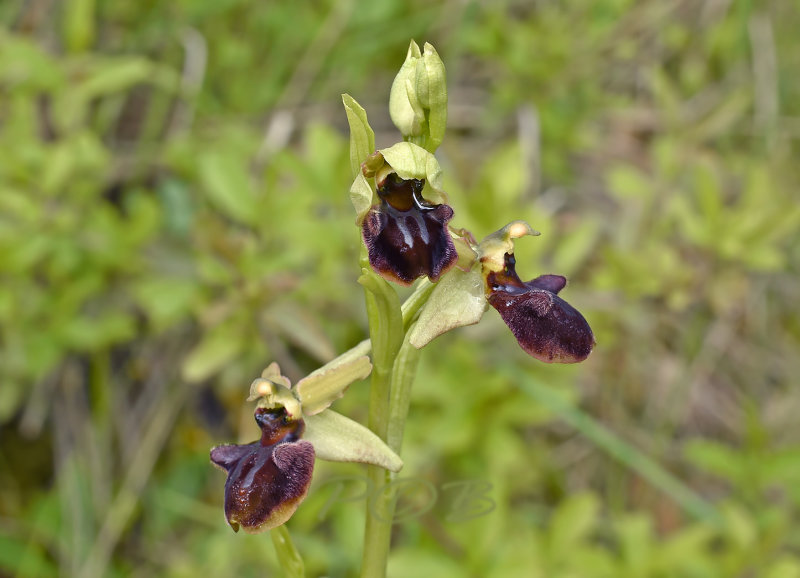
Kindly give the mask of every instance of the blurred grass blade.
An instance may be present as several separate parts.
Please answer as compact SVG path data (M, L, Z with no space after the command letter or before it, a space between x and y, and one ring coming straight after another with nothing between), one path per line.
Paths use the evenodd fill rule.
M569 405L538 380L516 369L503 368L499 370L504 373L529 396L558 416L582 434L598 447L665 493L689 514L697 519L717 525L721 523L720 515L714 506L708 502L655 461L619 437L589 415Z

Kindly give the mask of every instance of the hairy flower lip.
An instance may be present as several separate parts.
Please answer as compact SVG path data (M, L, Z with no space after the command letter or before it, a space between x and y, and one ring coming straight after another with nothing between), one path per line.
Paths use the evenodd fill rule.
M490 271L486 278L487 300L499 313L516 338L521 347L530 355L544 362L575 363L587 358L595 344L594 336L587 321L576 309L556 294L567 285L564 276L548 274L540 276L526 283L521 281L515 270L514 254L504 253L504 271Z
M307 494L313 473L315 453L311 443L299 439L305 426L302 420L290 420L284 408L276 409L257 408L254 416L263 434L259 441L243 445L234 444L217 446L209 452L212 463L227 473L225 488L225 515L232 529L238 532L240 527L249 533L256 533L276 527L287 521Z
M417 278L427 276L433 281L437 281L441 275L455 265L458 255L448 230L448 223L453 216L453 210L446 204L437 205L430 203L421 196L426 181L419 179L403 179L391 171L382 179L377 189L381 203L371 207L362 225L362 234L372 268L385 279L404 285L409 285Z

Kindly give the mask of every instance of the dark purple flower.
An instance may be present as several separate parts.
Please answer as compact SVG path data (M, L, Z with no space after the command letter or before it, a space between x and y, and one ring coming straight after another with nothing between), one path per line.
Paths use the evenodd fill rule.
M516 338L521 347L530 355L544 362L572 363L584 360L590 353L595 343L592 331L584 317L556 294L566 286L566 278L558 275L542 275L526 283L521 281L515 270L515 259L512 253L504 253L504 270L487 273L488 302L497 310Z
M392 171L378 184L377 191L381 201L379 205L372 206L362 224L362 233L372 268L383 277L403 285L408 285L425 274L434 282L457 262L456 250L447 228L448 223L453 216L453 209L445 204L431 204L421 196L425 181L420 179L403 180Z
M211 462L227 472L224 510L229 524L237 533L240 526L248 533L255 533L273 528L287 522L307 493L313 472L315 453L311 443L299 439L305 427L303 420L290 420L284 408L270 409L256 408L255 419L262 431L261 441L243 445L223 445L211 449Z

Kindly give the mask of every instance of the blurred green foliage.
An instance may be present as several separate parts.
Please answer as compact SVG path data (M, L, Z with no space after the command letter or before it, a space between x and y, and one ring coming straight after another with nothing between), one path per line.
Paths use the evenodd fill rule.
M450 522L451 494L441 490L432 510L397 525L391 576L671 577L800 576L800 432L797 428L800 270L800 146L800 53L795 48L800 16L790 2L617 0L555 2L325 2L28 0L0 4L0 245L0 576L278 576L275 556L265 537L233 535L221 514L223 476L208 465L208 449L216 443L257 437L244 401L250 381L273 359L295 380L363 338L366 332L361 293L355 284L359 238L347 196L349 168L346 123L338 94L349 91L370 112L379 147L396 141L386 110L390 83L411 38L434 43L448 66L451 127L439 154L456 218L479 238L515 218L525 218L544 235L517 244L518 271L527 279L547 270L570 276L566 299L581 309L596 330L599 346L581 367L548 367L526 358L497 316L436 340L423 357L408 424L404 474L439 487L461 480L487 480L496 509L473 520ZM289 524L311 576L350 576L359 563L364 500L333 503L328 479L361 474L358 467L319 463L310 496ZM355 384L336 409L363 421L367 384ZM677 492L689 489L708 505L711 516L690 516ZM538 391L511 377L508 369L536 380ZM425 498L409 494L410 508ZM359 498L354 481L346 496Z

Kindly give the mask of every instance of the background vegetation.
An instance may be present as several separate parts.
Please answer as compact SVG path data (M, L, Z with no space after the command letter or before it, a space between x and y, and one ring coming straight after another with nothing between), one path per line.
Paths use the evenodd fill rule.
M426 351L412 401L403 473L440 489L434 508L398 523L389 573L396 577L800 577L800 388L800 275L800 149L800 14L792 2L735 0L411 1L256 2L244 0L64 0L0 2L0 312L0 576L279 576L269 539L234 534L223 521L222 475L207 462L212 444L257 436L244 399L251 380L273 359L295 380L367 333L356 260L359 240L348 198L347 126L339 95L348 91L367 108L381 147L398 139L387 114L388 89L411 38L434 43L447 65L451 107L448 135L439 153L456 219L480 238L515 217L526 219L544 235L517 243L518 270L524 278L555 271L571 279L565 297L585 314L597 333L598 347L587 362L575 367L549 367L527 358L492 310L480 325L443 336ZM290 524L311 576L349 577L358 566L363 529L363 485L327 483L335 476L359 476L362 469L319 462L311 493ZM463 480L489 481L494 511L470 520L446 484ZM359 383L336 407L359 420L366 415L367 383ZM421 490L404 497L413 515L431 501ZM331 504L337 486L352 502Z

